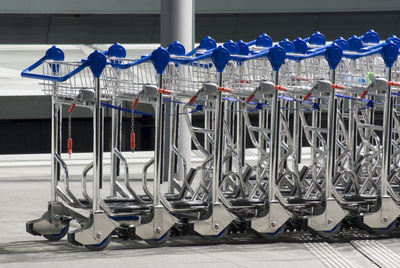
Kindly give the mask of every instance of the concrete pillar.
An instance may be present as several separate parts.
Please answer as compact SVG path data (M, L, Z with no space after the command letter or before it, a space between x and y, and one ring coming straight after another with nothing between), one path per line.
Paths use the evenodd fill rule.
M160 34L161 44L163 47L167 47L176 40L183 44L187 52L193 49L194 45L194 0L161 0L161 30ZM179 117L178 128L178 147L179 151L186 161L188 170L190 169L191 159L191 140L189 130L184 120ZM164 178L167 178L168 170L167 166L170 149L169 144L164 143L166 147L164 157L166 166L164 168ZM166 117L166 122L165 141L169 140L170 117ZM183 169L179 163L178 168L178 179L183 179ZM167 113L175 113L175 111L170 111L170 105L167 105Z
M194 40L194 0L161 0L161 25L160 30L161 38L160 38L162 46L166 47L172 42L177 40L185 46L187 52L193 48Z

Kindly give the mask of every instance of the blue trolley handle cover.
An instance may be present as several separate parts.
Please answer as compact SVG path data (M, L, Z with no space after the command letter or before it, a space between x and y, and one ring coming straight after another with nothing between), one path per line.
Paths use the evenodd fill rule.
M54 46L46 52L45 56L40 59L29 67L22 71L21 76L29 78L59 82L63 82L80 72L87 67L91 67L90 68L92 72L95 77L100 77L103 70L107 64L106 58L103 53L101 53L97 50L90 54L87 60L82 60L82 64L75 69L69 73L63 76L56 76L30 73L34 70L39 66L46 60L64 61L64 54L62 50ZM54 70L54 72L56 75L58 70Z
M56 47L57 46L52 46L51 48L47 50L45 56L40 59L32 65L22 71L21 76L24 77L36 79L53 81L58 82L63 82L65 81L76 74L81 71L88 66L88 62L85 62L77 68L63 77L47 75L30 73L34 70L42 64L43 64L43 62L47 60L62 61L64 60L64 53L61 49ZM54 73L57 73L56 69Z

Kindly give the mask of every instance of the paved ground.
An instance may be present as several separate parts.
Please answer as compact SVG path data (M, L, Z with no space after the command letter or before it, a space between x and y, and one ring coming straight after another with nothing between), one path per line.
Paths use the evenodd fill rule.
M198 237L187 237L171 238L163 248L152 248L143 242L139 241L125 241L115 238L104 252L90 252L83 248L70 245L65 239L58 242L50 242L40 237L31 236L25 232L25 222L38 217L45 211L47 202L49 198L48 163L45 156L36 156L36 161L29 160L23 165L11 156L0 160L0 195L0 267L146 267L220 267L305 267L309 268L316 267L400 267L400 257L397 252L400 245L400 235L389 237L372 237L363 232L355 231L349 231L332 241L317 240L308 233L284 234L281 239L275 242L266 242L252 235L237 235L225 238L220 241L212 241ZM73 185L72 190L79 192L78 173L72 172ZM77 167L72 170L80 171Z

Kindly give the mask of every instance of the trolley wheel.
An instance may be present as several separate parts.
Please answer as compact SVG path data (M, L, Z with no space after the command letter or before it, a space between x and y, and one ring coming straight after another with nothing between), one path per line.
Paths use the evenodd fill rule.
M43 237L50 241L57 241L61 239L68 233L69 229L69 221L65 226L60 232L61 233L55 234L43 234Z
M170 237L171 235L171 230L168 230L163 236L158 239L145 239L144 241L150 245L155 246L160 246L166 243Z
M388 227L384 228L366 228L367 231L371 234L379 235L382 234L387 234L393 231L396 227L397 226L396 221L393 221Z
M220 233L216 235L206 236L207 239L214 240L218 240L227 236L229 232L228 228L224 228L226 229L223 229Z
M111 235L110 235L106 237L102 242L98 244L88 245L84 245L85 247L91 251L99 251L103 250L110 244L111 240Z
M255 232L257 236L265 240L274 240L278 238L284 231L284 226L281 226L279 229L272 233L263 233Z
M319 236L323 238L330 238L340 233L342 229L342 223L339 223L333 228L329 231L315 231L315 233Z

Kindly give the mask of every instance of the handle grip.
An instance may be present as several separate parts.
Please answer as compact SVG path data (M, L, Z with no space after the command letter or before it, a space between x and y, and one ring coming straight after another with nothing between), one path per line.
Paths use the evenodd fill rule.
M30 73L38 67L43 64L44 61L48 59L45 55L44 57L40 59L35 63L24 70L22 71L21 75L22 77L31 78L35 79L52 81L61 83L67 80L89 66L89 65L88 61L84 61L82 64L72 71L64 76L55 76Z
M346 88L344 86L336 84L332 84L332 88L335 89L339 89L343 90Z
M160 89L162 88L158 89L158 93L162 94L171 95L172 93L172 91L167 89Z
M391 86L400 86L400 82L388 81L388 85Z
M307 93L304 97L303 100L307 100L312 96L312 92Z
M245 80L239 80L239 83L243 83L242 84L244 83L249 84L252 82Z
M275 90L279 90L286 91L289 90L285 87L277 85L275 85Z
M73 112L76 105L75 103L72 103L69 108L68 112L71 113Z
M232 90L228 88L220 87L218 87L218 90L222 92L229 92L229 94Z
M255 94L253 94L249 95L249 96L246 100L247 104L248 103L255 97Z
M138 104L139 100L138 98L136 99L132 102L132 106L131 106L133 110L135 109Z
M135 133L131 133L130 138L130 146L131 150L134 150L136 146L135 139Z
M194 95L189 101L190 104L194 103L198 97L198 95Z
M73 142L72 138L68 138L67 144L68 148L68 154L70 155L72 154Z
M364 91L360 94L360 98L362 99L366 98L365 97L368 93L368 91Z

